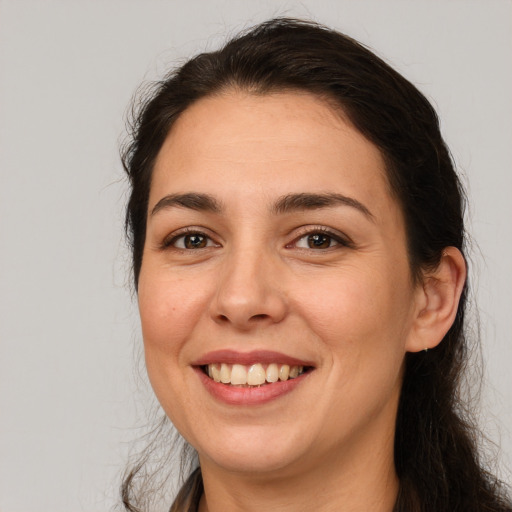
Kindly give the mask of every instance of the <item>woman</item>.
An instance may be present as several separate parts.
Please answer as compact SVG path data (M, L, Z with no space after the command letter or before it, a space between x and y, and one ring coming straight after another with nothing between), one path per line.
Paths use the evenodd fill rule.
M373 54L348 37L312 23L277 18L229 42L221 51L197 56L166 78L142 108L124 162L132 187L126 218L132 244L135 285L138 293L148 375L162 408L181 434L197 450L199 466L183 486L171 511L287 510L406 511L511 511L512 507L498 481L484 470L477 455L475 434L459 400L458 383L466 357L464 322L466 283L462 192L432 106L412 85ZM133 488L140 465L123 482L125 509L137 511Z

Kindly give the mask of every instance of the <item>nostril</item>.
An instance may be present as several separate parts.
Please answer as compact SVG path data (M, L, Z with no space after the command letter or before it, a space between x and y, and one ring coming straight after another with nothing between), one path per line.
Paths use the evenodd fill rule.
M244 329L260 326L267 322L272 323L280 322L286 314L286 306L283 298L273 290L254 290L247 288L243 294L239 291L237 293L231 292L227 286L225 289L221 290L211 303L209 312L212 318L216 323L224 325L231 324L239 328Z
M256 314L258 315L254 315L249 319L252 320L261 320L265 319L269 317L269 315L265 314Z
M271 318L271 315L266 314L262 313L263 314L258 314L250 316L245 322L247 328L251 325L256 325L260 322L262 322ZM230 316L224 314L220 314L216 316L216 321L221 324L234 323L239 325L236 318L230 318Z
M249 319L249 321L254 321L263 320L269 318L269 315L265 314L258 314L256 315L252 315ZM229 317L223 314L219 314L217 318L222 322L230 322L230 321Z

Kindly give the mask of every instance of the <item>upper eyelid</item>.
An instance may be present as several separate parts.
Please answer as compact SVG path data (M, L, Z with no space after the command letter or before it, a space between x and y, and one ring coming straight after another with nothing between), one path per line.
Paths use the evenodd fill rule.
M350 237L341 231L324 225L301 225L303 226L296 227L289 231L288 236L292 236L295 230L295 237L285 245L289 246L300 239L311 234L321 233L331 237L343 244L349 246L354 244ZM221 245L217 236L210 229L200 226L187 226L173 231L173 232L164 237L160 245L162 247L168 247L175 241L181 237L190 234L198 234L206 237L215 243Z
M311 234L320 233L330 236L336 239L339 239L345 243L353 243L350 237L341 231L336 229L325 226L319 225L308 225L298 228L300 232L295 236L294 240L297 240L303 237Z
M211 233L209 229L193 226L188 226L183 228L176 230L164 237L160 245L161 248L166 248L172 246L175 241L182 237L193 234L204 236L216 244L220 244L216 239Z

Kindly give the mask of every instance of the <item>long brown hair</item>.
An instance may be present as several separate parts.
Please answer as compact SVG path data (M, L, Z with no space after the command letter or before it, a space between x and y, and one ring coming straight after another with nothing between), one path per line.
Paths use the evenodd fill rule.
M174 122L195 101L230 88L237 88L257 94L288 90L303 90L324 98L341 111L365 137L378 147L385 158L389 185L404 213L410 265L413 275L418 278L423 270L437 266L444 247L453 246L465 254L464 195L448 150L441 136L437 115L429 102L413 85L363 45L340 33L311 22L281 18L266 22L233 39L218 51L198 55L158 83L153 93L141 106L134 123L132 143L124 150L123 161L132 187L125 220L132 249L134 281L136 288L142 261L151 174L156 157ZM395 465L400 484L395 512L511 511L512 507L500 482L485 470L479 458L477 447L478 434L460 397L460 380L469 354L464 331L464 320L467 297L467 285L461 297L455 322L439 346L427 353L407 354L404 378L396 423ZM191 475L173 506L172 511L193 510L203 490L199 468ZM137 512L135 484L142 471L140 465L127 474L122 489L123 501L127 511Z

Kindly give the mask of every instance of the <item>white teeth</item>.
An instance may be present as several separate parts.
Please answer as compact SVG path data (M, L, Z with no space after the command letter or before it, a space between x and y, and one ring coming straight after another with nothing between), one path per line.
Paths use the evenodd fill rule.
M247 384L252 385L261 385L265 383L266 377L266 373L262 365L258 363L251 366L247 374Z
M249 366L238 364L217 363L207 365L206 370L207 375L216 382L240 386L260 386L269 383L276 383L278 380L283 381L296 378L304 372L304 366L272 363L266 366L260 363L256 363Z
M243 365L235 364L234 364L232 368L231 375L231 384L234 385L240 385L247 384L247 373L245 368Z
M232 372L231 367L228 365L223 363L221 364L220 373L220 381L223 383L228 384L231 382Z
M221 382L221 378L220 369L219 365L215 364L213 365L208 365L209 371L211 374L211 379L212 377L215 382Z
M288 380L289 376L290 369L289 365L283 365L280 367L279 374L279 378L281 381L285 381Z
M266 376L266 381L270 383L278 382L279 372L277 364L273 363L267 367Z

